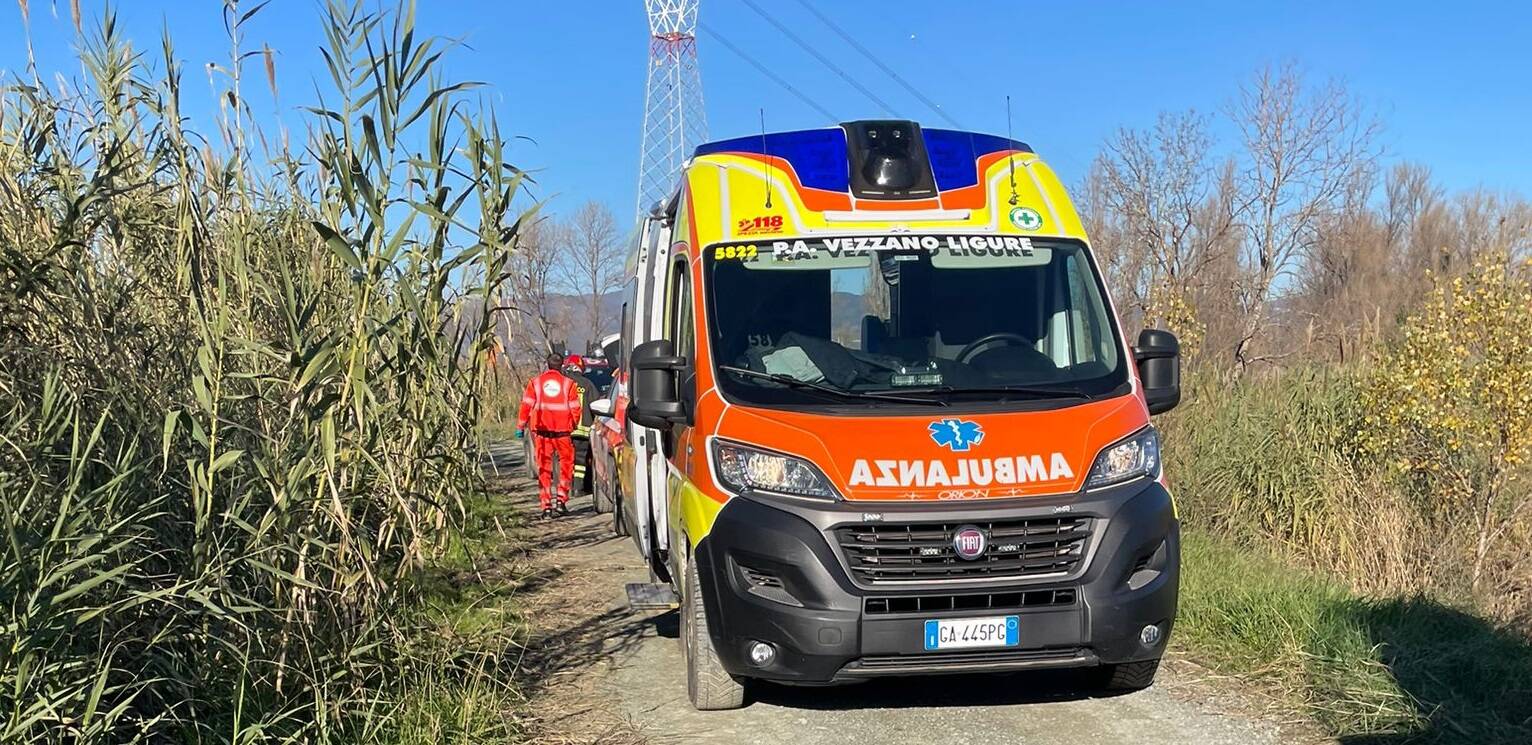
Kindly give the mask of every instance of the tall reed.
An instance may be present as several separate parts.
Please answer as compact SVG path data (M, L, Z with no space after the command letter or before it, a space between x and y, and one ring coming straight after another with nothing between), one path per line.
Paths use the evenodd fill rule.
M308 111L306 140L294 148L286 131L259 122L240 92L247 60L258 59L274 89L274 55L245 48L244 29L262 4L224 3L232 60L216 69L222 114L211 133L198 133L182 110L182 69L167 35L152 56L131 44L110 12L80 41L85 82L53 88L26 74L0 92L0 580L0 742L229 742L370 740L389 728L410 630L394 611L410 578L479 484L475 441L492 338L488 309L499 305L509 257L530 212L494 118L474 108L470 83L448 83L438 71L451 43L416 34L413 5L375 14L358 1L330 0L324 10L326 90Z

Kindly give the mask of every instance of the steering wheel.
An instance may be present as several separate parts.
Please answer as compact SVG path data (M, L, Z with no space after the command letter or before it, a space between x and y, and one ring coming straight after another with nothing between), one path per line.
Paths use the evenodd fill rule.
M956 356L956 361L966 363L968 357L972 356L979 350L996 342L1009 342L1008 346L1018 346L1027 347L1031 345L1031 341L1018 334L1006 332L998 332L986 335L966 345Z

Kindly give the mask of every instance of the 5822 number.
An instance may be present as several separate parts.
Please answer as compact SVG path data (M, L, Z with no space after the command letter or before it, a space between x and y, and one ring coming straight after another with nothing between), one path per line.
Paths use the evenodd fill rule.
M713 260L735 260L750 261L755 259L758 254L758 248L753 245L746 245L732 246L715 246Z

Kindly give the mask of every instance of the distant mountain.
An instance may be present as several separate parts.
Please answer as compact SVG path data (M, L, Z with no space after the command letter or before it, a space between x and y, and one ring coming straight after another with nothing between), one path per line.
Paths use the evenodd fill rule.
M593 339L591 339L590 306L589 298L585 296L558 295L549 298L556 320L554 337L565 341L568 349L585 351L588 342L599 342L600 338L618 331L623 300L622 291L613 291L602 296L600 305L602 322Z

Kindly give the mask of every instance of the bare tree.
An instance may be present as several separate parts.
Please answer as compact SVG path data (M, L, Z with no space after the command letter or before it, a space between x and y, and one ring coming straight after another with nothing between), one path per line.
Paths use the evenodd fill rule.
M1129 237L1130 231L1122 214L1113 207L1111 180L1106 171L1105 155L1099 155L1089 169L1083 182L1075 189L1076 205L1087 234L1123 323L1129 327L1144 323L1148 313L1148 288L1152 284L1146 250Z
M1087 226L1099 244L1105 242L1108 272L1127 292L1144 323L1173 329L1184 336L1201 336L1196 297L1205 294L1212 266L1231 255L1231 237L1236 227L1236 187L1232 163L1216 160L1206 117L1191 111L1162 114L1152 131L1121 129L1108 139L1104 151L1093 164L1084 189Z
M1376 191L1377 179L1371 171L1358 171L1333 211L1320 217L1315 226L1315 236L1298 271L1297 292L1291 304L1293 312L1307 319L1305 346L1312 355L1330 356L1343 361L1381 332L1381 316L1386 305L1392 315L1401 307L1394 304L1407 283L1397 272L1402 246L1391 239L1391 230L1385 215L1368 207L1372 194Z
M1415 239L1422 221L1429 219L1429 215L1440 208L1442 203L1442 190L1434 185L1430 168L1421 164L1409 163L1399 163L1392 168L1384 182L1384 202L1382 206L1383 216L1390 244L1399 247L1409 246Z
M1426 295L1433 274L1457 277L1489 258L1518 265L1532 256L1532 203L1516 195L1474 190L1447 198L1426 167L1405 163L1380 174L1376 143L1379 126L1364 107L1339 84L1308 85L1294 67L1266 68L1251 78L1227 112L1238 138L1231 157L1220 154L1209 118L1190 112L1162 114L1151 129L1123 129L1110 136L1076 192L1079 211L1125 323L1167 326L1183 336L1189 359L1202 366L1219 359L1238 373L1299 348L1308 356L1345 361L1375 348Z
M1244 273L1237 293L1244 322L1232 356L1239 372L1272 355L1259 354L1254 345L1270 319L1273 302L1294 284L1291 277L1316 241L1323 220L1337 211L1362 174L1373 168L1377 155L1374 145L1379 126L1342 85L1332 82L1312 90L1306 87L1301 72L1291 65L1263 70L1243 88L1230 113L1243 142L1244 160L1240 181L1242 196Z
M510 304L517 321L507 333L510 337L506 346L514 370L524 360L537 358L555 349L560 313L553 301L561 247L556 238L556 227L546 220L539 220L521 233L511 259Z
M1473 258L1489 252L1506 253L1512 260L1532 254L1532 206L1520 196L1494 193L1481 189L1475 189L1458 195L1454 205L1457 218L1457 243L1460 247L1461 255L1452 257L1457 265L1466 268Z
M621 287L624 271L623 246L615 217L606 206L595 201L588 201L570 217L563 227L561 240L566 244L558 260L562 284L587 302L587 342L596 342L609 330L608 324L614 320L605 317L603 302L605 296Z

